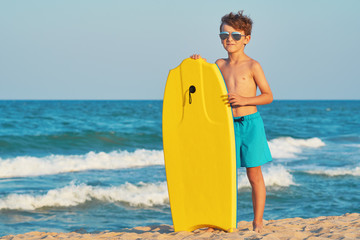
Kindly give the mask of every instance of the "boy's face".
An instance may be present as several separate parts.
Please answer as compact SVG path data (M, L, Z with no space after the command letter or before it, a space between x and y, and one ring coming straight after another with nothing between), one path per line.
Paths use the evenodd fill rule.
M244 49L245 44L249 44L248 43L250 40L251 36L249 35L245 36L245 32L242 30L234 29L232 26L225 24L222 27L221 32L227 32L230 34L228 38L224 40L221 40L223 46L228 53L232 53L240 51ZM231 34L233 32L238 32L242 35L239 41L234 40Z

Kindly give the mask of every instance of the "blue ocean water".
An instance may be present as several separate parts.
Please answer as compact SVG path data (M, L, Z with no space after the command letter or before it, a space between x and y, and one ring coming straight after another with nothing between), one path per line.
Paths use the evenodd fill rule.
M170 208L168 199L162 147L161 117L162 111L162 101L0 101L0 236L35 231L53 231L57 232L84 231L90 232L107 230L116 231L129 227L159 224L172 224ZM275 219L295 217L309 218L324 215L338 215L350 212L360 212L360 101L274 101L272 104L258 107L263 118L270 148L274 159L272 163L262 166L267 190L267 200L263 219ZM238 171L238 220L252 221L253 215L250 186L243 168Z

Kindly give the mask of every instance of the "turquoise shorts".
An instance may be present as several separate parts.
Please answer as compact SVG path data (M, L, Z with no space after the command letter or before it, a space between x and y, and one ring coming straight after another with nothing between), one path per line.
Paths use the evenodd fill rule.
M272 161L270 150L267 141L263 121L261 117L259 111L255 113L241 117L234 117L235 140L236 146L236 154L237 168L242 167L247 167L247 168L260 166L268 162Z

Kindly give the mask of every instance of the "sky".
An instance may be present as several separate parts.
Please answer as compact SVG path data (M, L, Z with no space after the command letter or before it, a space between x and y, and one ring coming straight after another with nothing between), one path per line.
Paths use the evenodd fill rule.
M360 80L359 76L360 64L360 0L303 0L299 1L217 0L185 0L179 1L159 0L145 1L105 0L2 0L0 6L0 99L131 99L162 99L169 70L179 65L181 61L194 53L200 54L213 64L217 59L228 57L218 37L221 16L241 10L253 19L252 39L245 49L246 54L260 62L274 95L274 100L291 99L360 99Z

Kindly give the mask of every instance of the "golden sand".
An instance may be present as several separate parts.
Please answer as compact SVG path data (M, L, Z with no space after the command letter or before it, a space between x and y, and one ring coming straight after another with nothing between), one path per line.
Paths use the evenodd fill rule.
M6 240L16 240L21 239L28 240L43 239L47 240L54 239L70 239L74 240L83 239L89 240L97 239L101 240L130 239L192 239L196 240L205 239L293 239L305 239L309 240L322 239L360 239L360 213L348 213L341 216L322 216L315 218L306 219L298 218L293 218L274 220L264 220L264 228L262 233L257 233L252 230L252 223L245 221L239 222L236 231L232 233L228 233L217 230L212 232L208 232L204 230L196 230L193 232L174 232L172 226L168 225L149 226L143 227L137 227L129 229L124 229L120 232L111 232L107 231L99 233L78 233L74 232L66 233L57 233L31 232L23 234L5 236L0 238Z

